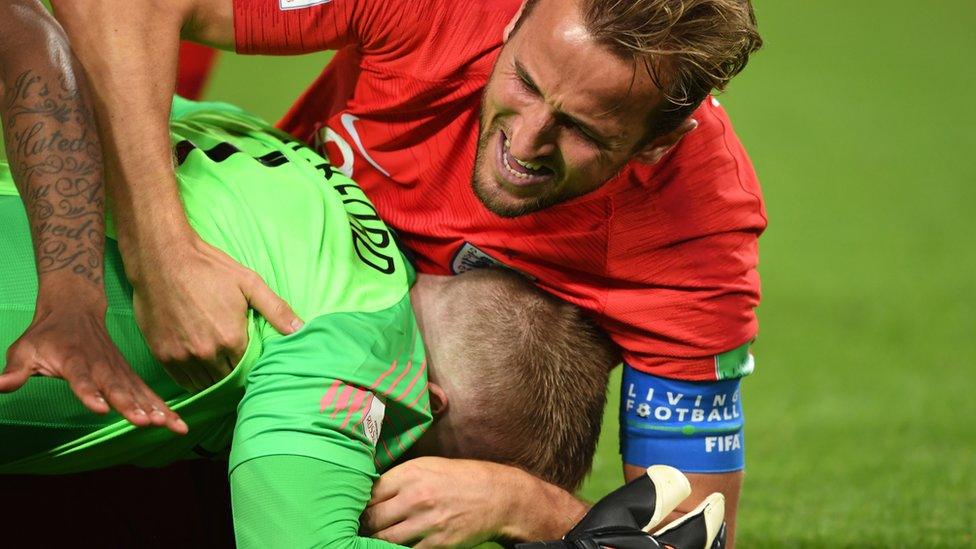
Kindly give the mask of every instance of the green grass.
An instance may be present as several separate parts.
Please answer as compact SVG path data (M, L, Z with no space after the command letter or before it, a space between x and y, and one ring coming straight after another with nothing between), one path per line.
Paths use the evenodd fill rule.
M976 76L971 57L976 51L976 5L969 0L931 2L822 0L818 2L758 1L757 12L767 45L721 99L730 112L763 180L771 227L761 241L764 290L756 373L743 384L747 418L747 477L740 509L739 547L973 547L976 518L976 140ZM231 99L275 119L316 71L322 58L294 60L224 58L210 91L212 96ZM620 482L615 411L619 377L615 377L599 452L592 474L581 494L597 498ZM255 70L276 88L254 86Z

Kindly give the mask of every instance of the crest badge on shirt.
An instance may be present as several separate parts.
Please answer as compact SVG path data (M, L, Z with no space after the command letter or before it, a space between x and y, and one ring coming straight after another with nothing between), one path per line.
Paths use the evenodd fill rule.
M493 267L507 267L502 263L495 259L475 246L468 242L464 243L455 254L453 258L451 267L453 274L457 275L473 269Z
M279 6L281 10L288 10L301 9L331 2L331 0L279 0Z
M532 281L537 281L536 277L520 270L514 268L496 259L469 242L465 241L454 255L451 264L451 269L453 274L457 275L470 270L484 268L503 268L515 271Z

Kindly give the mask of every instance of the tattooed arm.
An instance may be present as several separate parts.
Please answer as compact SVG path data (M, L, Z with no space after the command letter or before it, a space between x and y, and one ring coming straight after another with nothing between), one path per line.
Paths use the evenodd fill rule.
M55 12L74 44L76 53L91 78L101 136L106 153L108 190L127 275L134 288L133 301L137 321L154 355L178 384L190 390L201 390L227 375L243 354L247 344L246 311L251 306L282 334L294 333L302 324L289 305L273 292L258 275L200 239L187 222L179 199L167 127L175 81L179 34L214 45L233 45L232 0L51 0ZM129 153L136 143L139 154Z
M62 30L37 0L0 0L0 113L10 169L27 213L35 254L39 286L34 319L24 334L8 349L6 370L0 377L0 391L15 391L33 374L63 377L86 406L97 413L107 413L111 405L136 426L164 425L176 432L185 432L186 426L133 372L110 339L105 325L106 301L103 284L104 204L101 151L83 75L77 69Z

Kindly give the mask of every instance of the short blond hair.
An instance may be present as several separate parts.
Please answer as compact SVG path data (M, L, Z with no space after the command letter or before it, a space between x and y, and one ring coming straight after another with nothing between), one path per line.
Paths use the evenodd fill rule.
M508 269L479 269L459 276L450 289L454 323L452 342L441 341L454 349L449 359L477 388L469 393L469 404L477 413L464 427L469 443L465 455L453 456L494 461L515 466L571 491L578 486L590 469L602 422L609 372L620 360L619 350L578 308L540 291L524 277Z

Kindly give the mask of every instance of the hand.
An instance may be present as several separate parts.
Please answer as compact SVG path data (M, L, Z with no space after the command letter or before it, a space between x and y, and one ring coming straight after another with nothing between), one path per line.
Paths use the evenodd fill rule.
M365 534L394 543L424 548L471 546L499 537L507 520L508 500L518 487L508 482L510 471L520 471L493 463L467 460L423 457L408 461L389 470L374 485L372 498L363 516L362 525Z
M298 330L302 324L289 305L274 293L256 273L240 265L227 255L193 235L186 244L169 246L165 256L157 255L150 269L142 266L135 270L140 276L133 281L134 295L133 305L137 321L154 355L177 383L188 390L196 392L212 385L230 373L242 357L247 345L247 308L252 307L282 334L289 334Z
M104 310L71 310L66 305L55 309L39 307L32 323L21 337L8 348L6 369L0 377L0 392L15 391L25 384L30 376L36 374L65 379L72 390L86 407L98 414L106 414L112 407L130 422L138 427L163 426L178 434L185 434L188 430L187 425L134 373L111 340L104 322Z

